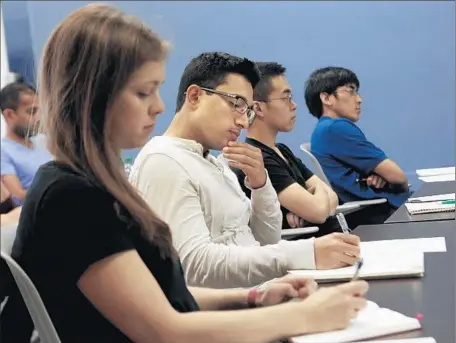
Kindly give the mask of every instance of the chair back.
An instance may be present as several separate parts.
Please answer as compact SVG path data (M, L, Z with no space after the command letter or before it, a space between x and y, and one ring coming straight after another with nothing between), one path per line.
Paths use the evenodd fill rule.
M1 251L1 257L7 264L23 298L42 343L61 343L57 333L40 296L35 286L23 269L12 259L10 255L3 251Z

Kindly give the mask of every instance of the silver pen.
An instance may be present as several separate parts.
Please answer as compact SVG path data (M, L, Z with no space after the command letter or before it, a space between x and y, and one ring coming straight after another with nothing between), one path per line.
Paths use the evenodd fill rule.
M343 214L342 213L338 213L337 212L336 217L343 232L343 233L350 234L351 230L349 228L345 218Z

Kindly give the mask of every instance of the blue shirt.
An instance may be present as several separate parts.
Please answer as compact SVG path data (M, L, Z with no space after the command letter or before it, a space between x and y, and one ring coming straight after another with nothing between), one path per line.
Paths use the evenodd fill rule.
M365 184L357 182L357 179L361 179L369 176L380 163L387 158L386 154L380 149L368 140L360 128L355 124L347 119L343 118L334 119L324 116L318 121L311 138L311 152L317 158L333 188L342 202L373 199L380 198L386 198L391 206L398 207L404 203L409 196L409 192L393 193L368 187Z
M21 144L7 138L3 138L1 141L1 162L0 171L2 176L7 175L16 175L22 186L26 191L30 186L39 167L43 164L53 159L51 154L44 148L42 143L39 139L39 137L35 137L31 139L34 145L31 149ZM20 204L20 202L16 199L14 200Z

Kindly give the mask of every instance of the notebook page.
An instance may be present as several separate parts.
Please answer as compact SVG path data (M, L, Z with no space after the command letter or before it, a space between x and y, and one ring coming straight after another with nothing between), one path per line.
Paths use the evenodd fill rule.
M341 343L359 341L357 340L366 339L418 329L421 327L420 322L415 318L408 317L398 312L383 308L378 307L378 305L369 301L367 305L351 323L346 329L322 333L306 335L292 338L291 341L295 343Z
M396 252L401 251L401 252L416 251L425 253L434 252L446 252L446 242L445 237L432 237L430 238L400 239L385 240L364 242L360 242L361 251L368 249L381 249L388 252L392 251ZM375 247L370 247L375 244Z
M371 341L359 341L356 343L370 343L374 342L383 343L436 343L435 339L431 337L421 337L419 338L411 338L397 339L391 340Z
M391 253L391 250L386 250L379 246L373 244L361 250L361 255L364 261L363 265L359 273L359 277L364 279L410 277L418 277L424 275L424 254L419 251L408 251L401 252L401 257L397 258L397 253ZM317 281L322 282L329 282L350 280L356 272L356 265L343 268L326 270L289 270L290 274L306 277L313 278Z

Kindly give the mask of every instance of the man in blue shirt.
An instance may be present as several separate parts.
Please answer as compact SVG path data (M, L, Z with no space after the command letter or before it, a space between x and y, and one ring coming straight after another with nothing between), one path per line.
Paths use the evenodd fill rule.
M51 160L52 157L35 136L39 122L37 96L35 89L29 85L21 82L15 82L8 85L1 90L0 97L0 109L4 117L6 125L6 132L1 141L1 180L12 195L17 204L21 204L32 181L39 166Z
M311 152L317 158L332 186L342 202L382 198L386 198L388 202L383 205L371 206L360 212L361 217L356 224L384 222L409 196L408 182L405 174L397 164L387 157L383 151L368 140L362 131L356 124L361 112L362 99L358 92L360 84L356 74L347 69L336 67L326 67L315 71L310 76L306 84L305 95L306 104L311 114L319 120L312 135L311 142Z

